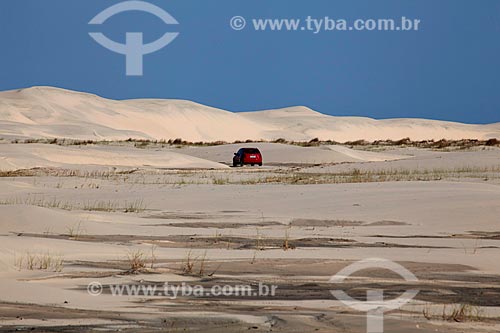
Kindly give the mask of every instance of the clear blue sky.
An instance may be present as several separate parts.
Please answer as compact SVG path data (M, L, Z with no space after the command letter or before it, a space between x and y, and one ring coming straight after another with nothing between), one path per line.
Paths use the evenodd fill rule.
M0 5L0 91L36 85L47 85L88 92L115 99L142 98L174 98L187 99L233 111L245 111L297 105L305 105L323 113L335 115L357 115L378 118L417 117L477 123L500 122L500 0L317 0L311 1L269 0L154 0L148 1L165 9L179 22L179 26L165 25L159 18L147 13L129 12L116 15L97 29L86 24L100 11L120 1L109 0L1 0ZM323 32L316 34L306 31L257 32L248 27L241 31L231 30L228 20L235 15L244 16L248 21L253 18L304 18L308 16L352 19L363 18L398 18L404 16L421 19L421 30L416 32ZM153 41L168 31L181 32L176 40L160 51L144 57L144 77L125 77L125 56L110 52L94 42L87 33L98 30L115 41L124 42L126 32L144 32L146 42Z

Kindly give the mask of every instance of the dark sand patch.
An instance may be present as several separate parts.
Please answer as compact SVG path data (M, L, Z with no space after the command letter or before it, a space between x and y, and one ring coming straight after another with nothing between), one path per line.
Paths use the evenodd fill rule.
M215 272L214 276L203 276L189 275L185 282L194 285L203 285L207 290L216 285L250 285L255 288L260 283L278 286L275 296L258 297L246 296L228 296L180 297L174 300L166 299L165 295L152 296L146 299L131 298L131 307L161 309L160 315L153 312L138 320L137 314L125 313L104 313L99 316L87 311L73 310L77 313L73 318L83 317L109 319L118 318L123 321L128 321L140 327L119 328L124 332L146 332L159 331L182 332L184 328L191 332L220 332L224 333L245 331L260 332L325 332L342 332L357 333L363 331L364 315L347 309L312 309L295 302L306 300L334 300L331 294L332 286L328 279L353 261L308 259L259 259L257 250L257 258L252 260L216 261L208 260L204 263L206 272ZM420 279L417 283L408 284L393 272L380 269L371 269L358 272L341 284L335 284L335 289L339 289L360 300L365 300L367 289L383 289L387 299L397 297L409 289L420 289L417 299L426 302L442 304L469 304L482 307L500 306L500 276L482 275L480 280L472 267L463 265L408 262L399 262ZM5 312L0 306L0 318L11 319L20 314L27 318L53 318L43 313L51 310L55 319L61 315L51 307L42 307L36 311L20 311L15 307ZM413 332L415 321L408 319L397 320L388 318L385 332ZM182 276L182 260L160 260L156 263L159 268L151 273L176 272ZM38 328L38 332L85 332L94 329L109 331L117 327L102 325L96 328L90 326L69 328L51 327L45 330ZM414 332L457 332L451 328L457 324L434 325L430 322L419 321L421 327ZM74 266L126 269L126 261L110 262L73 262ZM265 325L244 323L230 316L241 314L267 317ZM227 318L215 318L199 317L194 313L209 311L227 315ZM149 281L146 274L139 283L162 286L156 277ZM176 312L194 312L193 316L183 317L176 316ZM494 317L480 320L486 324L496 322ZM7 332L19 327L1 327L0 332ZM286 301L275 306L267 301ZM81 285L77 289L86 293L86 285ZM109 293L109 286L104 285L104 294ZM248 299L258 303L245 304ZM168 285L180 285L182 280Z
M203 264L206 272L214 272L219 275L239 277L252 275L257 276L279 276L283 279L308 276L319 277L323 276L328 278L347 266L353 263L352 261L316 259L263 259L259 258L260 251L256 251L255 257L244 260L237 260L223 261L206 259ZM478 275L473 273L475 269L469 266L456 264L443 264L408 262L399 262L405 267L416 275L419 279L426 280L442 279L460 282L471 282L500 284L500 277L493 275L481 275L482 279L478 279ZM106 262L74 261L70 264L77 266L83 266L89 268L109 269L125 271L129 268L127 260L115 260ZM158 259L155 263L158 270L152 270L151 273L167 271L183 275L181 268L186 259L178 260ZM367 269L354 274L355 277L367 277L384 279L390 277L398 279L398 275L387 270ZM195 263L194 272L199 266L202 252L192 253L192 259ZM59 273L58 278L64 275Z
M365 322L366 315L349 310L314 310L295 305L285 306L225 304L216 300L210 301L200 299L192 301L184 301L180 300L172 306L162 304L150 299L146 302L142 301L135 304L131 301L131 306L146 307L161 311L160 313L136 314L129 312L112 312L112 317L117 316L121 321L129 322L131 326L103 325L53 326L36 327L28 325L4 325L0 328L0 332L56 332L60 333L73 332L114 332L118 331L127 333L178 332L216 333L255 332L274 332L301 333L308 332L331 333L353 333L366 332ZM100 312L27 304L1 303L0 312L6 313L5 319L14 319L18 316L28 319L58 318L63 313L71 312L71 318L103 318L93 316L101 314ZM429 322L420 321L417 329L414 320L390 318L385 318L384 323L384 333L456 333L456 329L451 325L435 325ZM234 318L239 314L246 315L262 316L265 320L265 324L255 324L243 322ZM208 311L218 313L224 316L220 318L201 316L195 313ZM175 312L193 312L192 316L179 316Z
M500 240L500 232L473 231L463 234L438 235L388 235L378 234L369 236L369 237L378 238L407 239L472 239L495 240Z
M241 223L227 222L228 223L221 222L187 222L171 223L148 225L144 226L155 226L159 227L166 226L170 227L189 228L201 228L224 229L251 228L261 227L278 226L284 225L282 223L274 221L268 221L270 222L247 223Z
M0 326L0 332L56 332L60 333L73 332L125 332L129 333L170 332L203 332L214 333L219 332L224 333L249 331L251 328L253 332L268 332L267 325L254 325L242 322L228 315L227 318L220 318L192 316L178 316L174 314L150 313L144 313L94 311L44 305L9 303L0 303L0 319L9 320L19 321L18 325L4 325ZM70 323L75 319L88 319L89 325L74 325L68 324L36 326L22 323L28 319L34 319L43 321L54 320L64 320ZM108 324L92 324L92 319L113 321ZM142 308L146 305L142 302L135 307ZM200 308L197 311L207 311Z
M367 290L382 289L388 299L397 297L410 288L420 290L417 299L427 302L442 304L467 304L484 307L500 306L500 276L492 275L483 275L481 281L477 281L476 274L470 273L473 269L467 266L459 265L402 262L400 263L413 272L420 280L412 284L407 282L394 272L383 269L370 269L359 271L343 283L333 284L328 282L329 278L350 263L336 260L327 261L321 260L284 260L258 259L254 261L207 261L203 263L205 272L214 272L212 276L205 275L201 276L189 274L190 278L197 277L196 281L188 280L184 281L188 284L202 285L207 291L215 285L246 285L251 286L253 290L257 290L259 283L278 286L275 295L258 296L253 294L225 296L208 295L194 298L222 300L280 300L284 301L333 299L330 290L339 289L360 300L365 300ZM157 285L159 293L154 296L163 296L163 283L158 283L157 279L150 281L141 281L146 285ZM182 275L181 262L169 262L166 266ZM170 286L180 286L183 281L169 282ZM86 286L80 286L81 291L85 291ZM109 287L105 287L106 293L110 292ZM306 277L313 274L311 278Z
M154 244L160 247L175 248L205 249L214 248L241 249L254 249L258 250L283 248L286 240L289 249L300 248L411 248L438 249L449 248L444 246L410 245L383 242L367 243L344 238L315 237L310 237L294 239L254 237L252 238L231 236L227 236L216 234L210 237L193 235L151 236L123 235L81 235L77 237L72 237L69 235L53 235L41 234L19 233L18 236L70 240L86 242L112 243L115 244L134 244L143 243Z
M470 231L469 234L474 237L481 238L479 239L496 240L500 240L500 232L496 232L478 231Z
M379 226L400 226L409 225L408 223L397 221L378 221L369 223L369 222L358 221L348 220L332 220L310 219L295 219L290 222L290 226L313 227L351 227L360 226L364 227Z
M220 218L228 215L209 215L205 213L202 212L186 214L187 213L167 212L161 212L163 213L158 213L142 217L145 218L153 219L182 220L198 220L209 219Z

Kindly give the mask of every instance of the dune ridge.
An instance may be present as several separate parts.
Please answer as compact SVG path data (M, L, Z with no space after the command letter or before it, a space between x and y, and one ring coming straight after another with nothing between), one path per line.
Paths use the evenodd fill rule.
M202 141L207 142L220 140L230 142L237 140L272 140L283 138L287 140L304 141L316 138L341 142L363 139L368 141L389 139L394 140L408 137L413 140L448 139L452 140L500 138L500 123L484 125L477 125L422 119L393 119L379 120L363 117L339 117L322 114L303 106L299 106L280 109L250 112L232 112L215 108L184 100L139 99L118 101L104 98L91 94L50 87L33 87L30 88L0 92L0 137L7 139L46 138L63 138L87 140L164 139L180 138L190 141Z

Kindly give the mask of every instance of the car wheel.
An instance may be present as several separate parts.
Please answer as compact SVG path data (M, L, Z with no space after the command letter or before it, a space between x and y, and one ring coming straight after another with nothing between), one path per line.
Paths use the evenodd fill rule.
M254 164L251 164L251 166L254 166Z
M262 166L262 163L257 164L260 166Z

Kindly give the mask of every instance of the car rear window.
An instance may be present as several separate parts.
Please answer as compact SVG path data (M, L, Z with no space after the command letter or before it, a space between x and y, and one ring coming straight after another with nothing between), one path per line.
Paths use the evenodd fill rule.
M257 154L261 153L260 152L258 149L254 148L246 148L245 150L244 148L244 153Z

